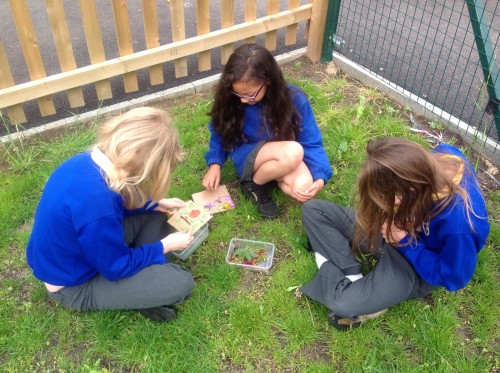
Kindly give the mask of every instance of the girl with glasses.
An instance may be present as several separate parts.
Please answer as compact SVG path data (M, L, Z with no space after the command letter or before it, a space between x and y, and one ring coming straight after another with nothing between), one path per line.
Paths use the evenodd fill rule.
M278 208L269 194L267 186L274 181L283 192L299 201L304 202L316 196L332 176L332 169L322 143L322 137L307 97L299 88L286 83L281 70L273 56L266 48L255 44L244 44L235 50L229 59L223 71L215 93L215 99L210 113L211 117L209 128L211 134L208 152L205 156L209 169L203 180L203 185L207 190L214 191L220 183L221 169L228 157L230 157L241 180L240 184L243 194L257 206L259 214L264 218L276 218L279 214Z

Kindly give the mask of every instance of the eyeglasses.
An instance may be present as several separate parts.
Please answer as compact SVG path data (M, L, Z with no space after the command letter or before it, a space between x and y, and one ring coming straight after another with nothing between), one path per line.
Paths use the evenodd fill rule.
M241 95L231 90L231 93L241 99L244 99L251 103L253 103L256 101L256 97L258 96L265 84L265 82L264 82L252 96L249 96Z

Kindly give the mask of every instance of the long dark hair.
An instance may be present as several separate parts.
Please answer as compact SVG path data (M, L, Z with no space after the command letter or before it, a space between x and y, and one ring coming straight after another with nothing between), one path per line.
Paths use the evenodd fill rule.
M295 135L299 128L301 119L298 115L292 102L291 93L284 78L281 70L273 56L267 49L256 44L243 44L235 50L229 59L223 71L215 93L215 100L210 113L213 130L221 136L223 148L230 151L238 144L246 141L243 135L243 125L244 105L239 98L231 93L233 83L240 81L253 81L267 84L266 93L262 100L263 106L263 121L268 124L272 130L276 140L295 140Z
M357 223L355 247L359 248L363 240L368 249L376 245L383 225L387 221L386 237L390 231L393 224L400 229L408 231L411 237L410 242L416 238L417 229L444 210L453 200L454 196L458 195L463 199L468 220L472 226L469 213L474 214L466 191L453 181L453 176L463 168L463 172L474 175L467 163L457 157L449 157L440 153L432 153L417 143L401 138L385 138L370 141L367 146L367 158L358 180L358 202L356 219ZM394 205L396 194L402 200L399 206Z

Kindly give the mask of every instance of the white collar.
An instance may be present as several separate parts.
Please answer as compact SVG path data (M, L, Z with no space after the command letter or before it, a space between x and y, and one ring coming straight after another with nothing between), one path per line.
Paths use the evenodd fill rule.
M115 169L114 166L107 156L95 146L94 147L91 152L91 157L94 162L109 176L110 173L114 173Z

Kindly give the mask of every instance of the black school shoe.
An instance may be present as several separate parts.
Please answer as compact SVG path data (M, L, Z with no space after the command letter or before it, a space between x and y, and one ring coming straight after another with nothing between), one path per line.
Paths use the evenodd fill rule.
M354 319L346 318L342 318L338 316L332 312L328 314L328 322L338 330L343 331L353 329L358 327L367 321L378 317L385 313L388 309L385 309L378 312L372 314L364 315L359 316Z
M240 187L245 197L249 199L256 207L257 205L258 212L262 218L269 219L273 219L279 217L279 211L277 206L272 199L268 191L267 190L266 186L257 184L252 181L240 181Z
M150 320L156 322L166 322L176 319L176 309L171 306L158 306L160 307L155 307L143 309L138 309L137 311Z

